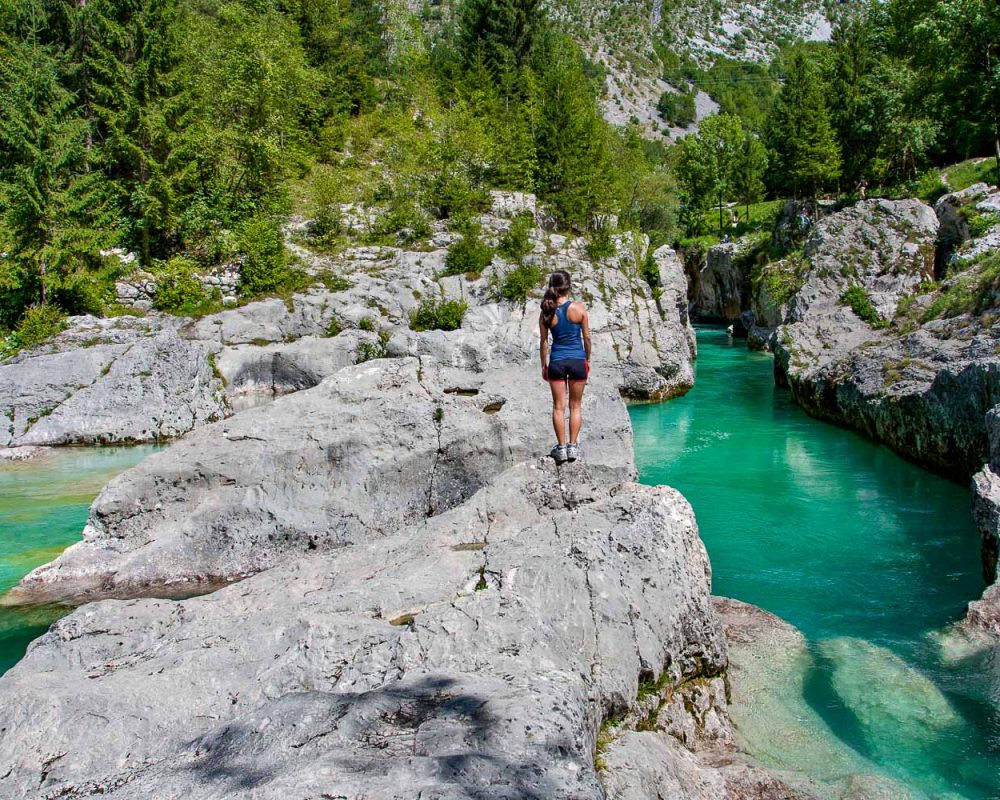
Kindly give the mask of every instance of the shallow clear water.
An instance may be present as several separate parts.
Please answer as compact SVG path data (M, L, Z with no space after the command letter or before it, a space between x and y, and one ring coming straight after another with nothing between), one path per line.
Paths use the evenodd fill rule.
M0 594L4 593L34 568L52 560L64 549L80 539L90 505L105 483L152 452L153 447L69 448L55 449L38 458L26 462L0 463ZM26 609L11 609L0 606L0 675L22 658L29 642L43 633L51 622L67 610L58 608Z
M641 481L676 486L692 504L713 565L714 593L744 600L774 612L799 628L808 640L811 660L800 697L821 719L826 733L920 797L1000 798L1000 724L995 693L995 666L983 652L954 657L940 632L964 613L965 604L982 593L978 536L971 520L968 490L919 469L857 434L808 418L773 381L771 357L748 352L743 341L732 342L720 328L700 328L696 386L688 395L665 404L630 407ZM803 764L790 753L784 767Z

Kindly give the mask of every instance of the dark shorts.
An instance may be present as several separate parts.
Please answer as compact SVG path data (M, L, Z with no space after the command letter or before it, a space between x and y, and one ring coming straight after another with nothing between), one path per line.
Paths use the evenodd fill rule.
M566 360L558 360L550 362L548 366L548 380L551 382L559 382L567 380L574 382L587 382L589 370L589 365L587 361L582 359L568 359Z

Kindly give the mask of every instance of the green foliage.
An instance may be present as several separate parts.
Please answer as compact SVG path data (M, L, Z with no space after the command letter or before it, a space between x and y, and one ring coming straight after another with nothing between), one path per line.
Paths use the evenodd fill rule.
M999 181L996 171L996 165L993 159L982 158L967 160L944 170L942 174L951 191L960 191L976 183L983 182L997 185Z
M446 256L443 275L479 274L485 270L493 260L493 250L480 239L479 226L467 226L461 239L452 244Z
M468 308L468 304L463 301L453 300L440 302L430 298L425 298L411 315L410 320L410 328L415 331L439 330L450 331L457 330L461 325L464 316Z
M994 253L963 271L944 284L941 291L925 312L924 321L940 318L951 318L962 314L981 313L1000 304L1000 254Z
M783 260L767 263L760 267L754 276L755 283L762 283L768 299L777 307L784 305L802 288L806 271L808 265L799 253L791 255Z
M287 266L284 243L280 228L274 220L265 215L257 215L246 220L238 230L235 245L242 259L240 265L240 292L245 296L252 296L277 291L288 284L290 276Z
M943 195L949 192L949 188L945 183L942 177L941 172L935 169L931 169L926 171L915 183L912 190L912 194L930 204L932 204Z
M604 258L613 256L617 254L617 250L609 225L598 225L591 232L585 248L588 258L595 261Z
M764 190L763 178L768 162L767 152L763 144L754 133L745 128L739 117L720 113L703 121L697 135L685 137L681 142L677 169L682 188L686 211L685 224L690 234L698 234L704 230L703 223L705 211L713 201L717 207L718 225L720 235L729 215L722 208L726 200L735 199L746 205L749 217L749 205L762 199Z
M841 174L840 148L832 125L826 104L828 89L823 80L819 66L802 52L797 51L792 54L770 123L771 145L777 156L776 175L780 186L796 195L814 196L823 189L832 185Z
M374 321L369 317L364 317L359 321L357 325L358 329L363 331L370 332L374 332L376 328Z
M860 285L852 285L839 297L839 302L850 307L858 317L873 327L884 327L887 323L879 315L872 303L865 288Z
M0 346L0 358L7 358L22 349L34 347L66 328L65 314L58 308L47 304L40 304L29 307L25 312L18 326L13 333L8 335Z
M640 274L654 292L654 296L658 297L661 287L660 273L659 266L654 257L652 248L650 248L645 258L640 265Z
M540 287L547 277L545 272L541 267L534 264L522 263L505 274L499 282L496 292L499 298L515 303L524 303L531 292Z
M156 287L153 304L156 309L183 316L197 316L216 311L221 307L221 299L216 291L215 296L211 296L195 276L197 265L190 260L182 257L176 257L155 267Z
M686 128L695 122L696 116L695 98L694 93L687 91L676 92L664 91L661 95L657 104L657 109L664 122L673 127Z
M515 217L499 239L498 253L508 260L518 262L531 252L532 246L530 235L535 226L534 216L529 212L522 212Z
M974 239L982 236L989 230L1000 223L1000 214L993 212L979 212L968 207L962 209L963 215L966 219L970 234Z
M380 331L376 341L363 341L359 343L358 348L355 354L355 364L360 364L375 359L384 358L387 354L391 333L387 331Z

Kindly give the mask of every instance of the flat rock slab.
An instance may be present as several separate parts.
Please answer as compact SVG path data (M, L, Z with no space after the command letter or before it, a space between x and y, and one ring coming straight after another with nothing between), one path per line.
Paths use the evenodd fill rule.
M592 756L601 719L633 703L641 674L670 684L723 669L726 649L708 597L709 565L688 504L671 488L607 483L607 475L576 464L572 471L522 464L504 472L460 507L415 523L401 534L289 563L205 597L184 601L107 601L86 606L56 624L0 682L0 762L11 767L0 779L0 795L24 797L208 797L299 798L327 796L398 798L604 798Z
M462 503L495 476L515 464L547 452L551 438L548 387L519 368L474 374L415 358L378 360L342 370L316 387L197 430L113 480L94 502L83 539L53 562L35 570L4 598L6 603L83 602L104 597L181 596L211 589L270 567L285 558L379 538ZM611 371L599 369L586 396L587 431L583 455L613 480L634 478L630 424Z

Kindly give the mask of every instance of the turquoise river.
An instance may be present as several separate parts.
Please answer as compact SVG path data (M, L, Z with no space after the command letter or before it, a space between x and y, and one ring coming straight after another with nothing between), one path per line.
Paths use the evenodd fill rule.
M631 406L636 455L642 482L676 486L692 503L713 567L713 592L761 606L797 626L807 641L797 697L785 697L791 713L771 715L785 725L791 720L811 730L780 730L754 754L774 768L805 771L817 780L838 784L837 766L874 773L892 789L877 796L976 800L1000 797L1000 725L995 666L988 649L976 648L950 627L984 588L968 490L921 470L857 434L808 418L772 380L772 358L752 352L717 327L700 328L696 387L685 396L665 404ZM733 711L738 728L747 709ZM758 729L769 722L749 719ZM754 753L754 740L744 743Z
M80 539L90 505L104 484L117 474L137 463L155 448L145 446L125 448L66 448L54 449L31 461L0 464L0 594L5 592L32 569L53 559L65 548ZM66 609L48 608L25 610L0 607L0 675L21 658L28 643L43 632Z

